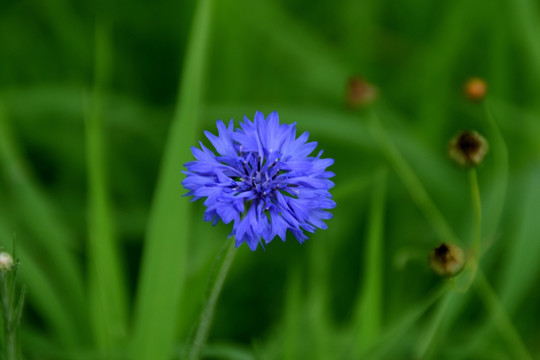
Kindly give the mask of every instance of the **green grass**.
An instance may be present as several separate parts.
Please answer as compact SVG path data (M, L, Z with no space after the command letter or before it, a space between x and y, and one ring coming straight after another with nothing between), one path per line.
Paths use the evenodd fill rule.
M336 210L327 230L315 232L303 246L290 236L285 243L278 240L255 252L240 246L216 308L203 358L214 359L531 359L540 357L538 345L540 253L538 214L540 210L540 100L537 89L540 76L539 1L405 1L400 3L345 0L338 2L211 0L145 3L121 1L110 3L30 2L30 7L11 1L0 3L0 246L19 257L18 280L28 290L20 337L25 359L167 359L184 357L196 330L214 261L230 232L230 225L212 226L202 220L204 205L183 197L181 166L192 158L191 147L204 140L203 130L215 131L215 121L278 111L282 122L296 123L299 132L308 131L327 157L334 158ZM447 155L448 140L460 131L475 129L489 140L490 150L483 164L472 173L453 165ZM438 278L428 269L427 254L442 241L458 243L470 255L469 266L453 282ZM368 109L352 110L346 107L346 82L352 75L361 75L380 89L380 99ZM471 76L482 76L488 83L488 97L481 103L470 102L463 95L463 83Z

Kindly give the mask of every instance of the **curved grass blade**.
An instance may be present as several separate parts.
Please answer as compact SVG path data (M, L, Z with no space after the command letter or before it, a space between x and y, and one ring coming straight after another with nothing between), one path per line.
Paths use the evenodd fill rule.
M170 135L165 149L147 230L135 311L133 347L135 359L163 360L170 358L177 326L179 310L178 305L181 297L186 275L186 254L187 244L190 238L189 210L189 201L182 197L182 192L180 172L182 164L191 158L190 145L195 143L195 135L201 101L203 77L209 34L212 0L202 0L197 3L188 47L186 52L187 56L181 78L176 113L170 128Z
M490 194L486 198L487 203L484 207L484 237L489 241L495 238L503 211L505 203L508 184L509 171L508 166L508 151L506 143L498 126L488 101L486 101L485 106L486 116L490 127L489 131L490 145L492 155L494 159L494 173L496 175L490 187L483 192Z
M444 283L440 288L436 290L430 295L418 302L418 304L412 308L398 321L388 326L381 334L377 340L377 342L363 351L357 358L362 359L379 359L391 352L401 339L415 324L430 307L442 296L448 292L450 287L448 283ZM352 341L357 341L356 336Z
M506 340L508 344L513 350L517 359L531 360L533 359L529 353L516 329L513 324L504 306L500 301L482 272L480 270L477 275L477 279L474 284L477 291L492 316L502 337Z
M413 199L419 208L423 211L424 215L431 224L433 228L437 233L440 238L450 242L459 243L458 239L437 207L430 197L415 173L389 137L378 119L374 113L372 116L371 129L374 136L379 142L388 160L407 188Z

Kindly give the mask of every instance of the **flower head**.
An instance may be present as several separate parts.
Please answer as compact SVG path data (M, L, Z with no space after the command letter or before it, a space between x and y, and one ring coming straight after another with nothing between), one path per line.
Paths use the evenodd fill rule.
M218 136L208 132L204 133L216 150L217 155L200 142L200 147L191 147L196 160L185 164L187 177L181 182L188 191L187 196L193 196L193 201L204 198L206 209L203 220L212 221L214 225L221 220L225 223L233 222L232 234L236 239L236 247L245 242L254 251L262 240L268 243L278 236L285 242L287 229L302 243L308 238L303 231L314 232L316 228L326 229L326 225L323 221L333 216L324 209L334 208L336 204L328 190L335 184L328 179L335 175L325 169L335 161L321 158L322 150L315 156L309 156L317 146L317 142L307 142L309 135L306 131L297 138L295 125L280 124L277 112L271 113L266 119L262 113L256 112L253 123L246 117L235 130L232 119L226 127L222 120L217 120Z

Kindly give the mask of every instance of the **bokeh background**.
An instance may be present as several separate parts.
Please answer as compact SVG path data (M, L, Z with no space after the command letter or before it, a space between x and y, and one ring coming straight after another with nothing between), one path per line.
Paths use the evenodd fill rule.
M190 148L204 138L203 130L215 131L215 121L278 111L282 122L294 123L334 159L336 207L328 230L315 232L303 246L292 237L252 252L245 246L240 247L218 306L205 355L207 359L523 359L540 357L540 223L536 220L540 211L540 2L532 0L342 1L263 0L133 1L0 0L0 244L19 258L18 282L28 290L20 337L22 352L27 359L180 359L197 323L214 259L227 239L231 226L203 223L203 203L189 203L181 186L183 164L191 159ZM471 248L474 223L467 171L452 164L447 155L448 140L463 129L476 129L490 141L490 152L477 171L483 209L483 247L479 273L471 287L462 288L431 273L427 254L442 241L455 242L466 250ZM347 106L349 78L362 77L379 89L378 101L361 109ZM463 83L472 76L484 77L489 87L485 101L472 102L463 95ZM441 230L440 218L450 231Z

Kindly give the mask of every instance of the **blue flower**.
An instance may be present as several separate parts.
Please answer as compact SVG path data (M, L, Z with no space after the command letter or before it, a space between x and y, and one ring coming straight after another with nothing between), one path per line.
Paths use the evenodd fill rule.
M325 221L333 216L324 209L332 209L336 206L329 191L335 184L329 180L335 174L326 170L335 160L321 158L322 150L315 156L309 156L317 146L317 142L307 142L309 135L306 131L296 139L296 125L280 124L277 112L271 113L266 119L262 113L257 112L253 122L246 117L235 130L232 119L226 127L222 120L217 120L218 136L206 131L205 134L216 150L217 155L200 142L200 148L192 147L192 152L196 160L185 164L187 177L181 182L185 188L189 190L186 196L193 196L192 202L205 197L204 204L207 208L204 215L204 221L212 221L214 226L220 220L227 224L233 221L233 229L231 235L235 235L237 247L246 241L251 250L255 250L263 238L266 244L278 236L285 242L287 229L302 243L308 238L303 231L314 232L316 228L327 229Z

